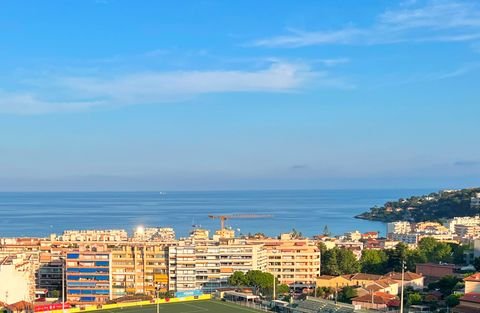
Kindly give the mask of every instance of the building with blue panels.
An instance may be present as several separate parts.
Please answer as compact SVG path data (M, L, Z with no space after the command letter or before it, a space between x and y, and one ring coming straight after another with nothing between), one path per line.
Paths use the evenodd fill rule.
M66 286L67 302L74 304L99 304L104 303L111 298L111 255L107 252L100 252L83 251L67 253L66 262Z

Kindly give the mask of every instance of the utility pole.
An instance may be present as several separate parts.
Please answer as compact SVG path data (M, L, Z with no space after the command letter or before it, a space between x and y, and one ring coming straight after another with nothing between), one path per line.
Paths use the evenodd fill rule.
M405 260L402 260L402 265L401 282L401 294L400 309L400 313L403 313L404 305L404 283L405 265Z
M272 300L275 300L276 298L276 277L277 276L273 275L273 295Z
M160 309L159 306L159 302L160 298L159 300L160 285L158 282L155 287L156 295L157 300L155 301L157 302L156 309L156 313L159 313Z

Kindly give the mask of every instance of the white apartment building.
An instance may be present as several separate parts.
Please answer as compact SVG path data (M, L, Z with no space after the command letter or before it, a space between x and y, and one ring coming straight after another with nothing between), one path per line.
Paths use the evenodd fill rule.
M184 291L201 289L205 292L211 292L218 288L227 284L227 279L236 271L246 272L250 270L260 270L264 271L266 268L266 254L262 244L252 244L239 239L215 241L210 239L202 240L195 240L191 238L179 241L177 246L168 247L169 263L169 291Z
M411 226L410 222L404 221L399 221L395 222L387 223L387 236L389 236L391 234L407 234L411 232Z
M167 227L151 227L145 228L141 226L134 231L133 237L133 241L171 241L175 240L175 232L173 228Z
M391 240L402 242L408 244L416 245L418 243L419 239L419 234L415 233L393 233L389 234Z
M21 301L25 301L30 302L34 300L35 292L35 279L34 266L29 256L22 254L17 254L4 257L0 260L0 302L11 304Z
M128 239L128 235L126 231L122 229L110 229L108 230L68 230L64 231L62 235L58 239L59 241L68 242L112 242L125 241ZM52 239L57 239L56 237Z
M455 228L457 225L472 226L480 226L480 216L478 215L473 217L466 216L468 217L455 217L447 222L445 226L452 232L456 232Z
M362 234L357 230L355 231L345 233L345 236L348 241L360 241L358 240L362 239Z

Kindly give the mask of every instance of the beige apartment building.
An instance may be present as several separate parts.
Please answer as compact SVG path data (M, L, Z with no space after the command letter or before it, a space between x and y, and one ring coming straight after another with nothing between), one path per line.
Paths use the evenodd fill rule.
M112 257L112 297L116 298L128 295L139 294L145 294L155 296L157 286L160 292L164 292L168 291L168 247L175 245L175 242L154 243L150 242L123 242L109 247Z
M313 240L301 238L299 239L294 238L289 234L282 234L279 239L272 238L247 240L250 243L261 243L266 251L267 259L267 266L266 271L277 277L280 283L285 284L301 284L310 285L315 284L317 278L320 274L320 250Z

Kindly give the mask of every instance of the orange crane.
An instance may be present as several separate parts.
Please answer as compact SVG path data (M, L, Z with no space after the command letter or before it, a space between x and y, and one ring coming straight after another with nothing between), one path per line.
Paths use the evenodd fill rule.
M230 215L209 215L208 217L212 219L220 219L221 230L225 230L225 221L229 219L245 219L264 218L270 218L274 217L271 215L251 214L232 214Z

